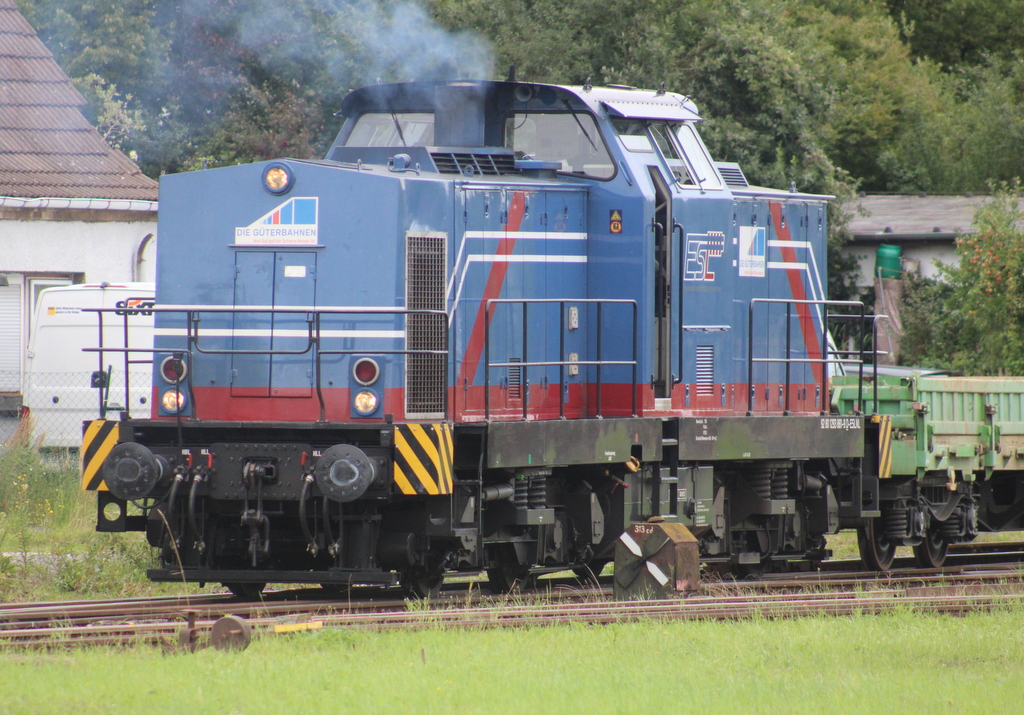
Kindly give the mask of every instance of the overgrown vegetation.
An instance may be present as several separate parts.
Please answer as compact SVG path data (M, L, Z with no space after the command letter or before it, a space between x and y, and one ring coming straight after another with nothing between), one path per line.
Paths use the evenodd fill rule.
M1019 180L996 186L992 199L978 210L975 217L976 232L960 238L957 243L958 266L941 268L942 282L908 278L903 322L906 330L902 347L901 361L905 364L917 364L954 369L969 375L1024 375L1024 231L1019 227L1024 218Z
M173 591L194 590L192 586L151 584L145 577L145 569L156 565L154 553L140 533L99 534L94 531L96 503L95 494L79 491L78 457L65 452L44 455L30 446L24 436L31 432L24 430L5 445L0 445L0 601L27 601L143 595Z

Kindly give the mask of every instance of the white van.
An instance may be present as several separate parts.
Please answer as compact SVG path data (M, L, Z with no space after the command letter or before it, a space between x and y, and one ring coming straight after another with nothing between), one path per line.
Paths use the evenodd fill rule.
M154 305L155 289L154 283L100 283L47 288L40 292L32 325L23 389L23 412L32 420L33 442L45 447L78 447L81 442L83 420L98 419L104 399L107 418L115 419L126 409L134 416L146 418L150 413L153 331L153 313L144 309ZM92 308L125 308L133 309L128 318L127 347L141 352L130 352L130 379L126 405L124 353L104 352L101 367L99 354L82 350L99 346L99 314L85 310ZM125 317L112 313L103 313L103 348L125 349ZM93 372L110 372L109 391L102 391L92 386Z

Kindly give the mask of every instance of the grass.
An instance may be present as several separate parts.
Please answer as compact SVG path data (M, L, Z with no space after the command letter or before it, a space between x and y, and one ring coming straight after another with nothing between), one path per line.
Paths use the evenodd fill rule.
M95 532L96 494L80 491L77 457L65 452L42 454L15 436L5 447L0 447L0 601L32 601L100 597L122 597L197 591L196 586L176 584L152 584L145 577L145 570L158 564L142 533L100 534Z
M245 652L164 653L157 648L99 649L46 653L0 652L0 701L8 713L106 713L123 709L156 713L498 712L611 713L697 711L724 713L872 713L883 707L901 712L1015 712L1024 690L1019 678L1024 662L1019 627L1024 611L997 610L959 618L900 612L879 617L817 618L775 621L760 619L737 622L651 622L597 627L582 626L474 631L447 629L377 634L334 629L283 636L261 635Z

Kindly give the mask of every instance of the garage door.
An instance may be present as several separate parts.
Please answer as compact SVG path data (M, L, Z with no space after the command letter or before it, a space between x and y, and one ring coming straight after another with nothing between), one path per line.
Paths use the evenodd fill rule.
M21 392L21 326L22 322L21 309L21 285L0 286L0 392Z

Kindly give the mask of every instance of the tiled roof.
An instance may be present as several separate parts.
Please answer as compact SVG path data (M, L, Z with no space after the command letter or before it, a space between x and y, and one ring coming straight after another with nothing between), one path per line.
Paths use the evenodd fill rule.
M111 148L80 113L84 100L16 7L14 0L0 0L0 196L157 200L157 182L147 177L123 154Z

